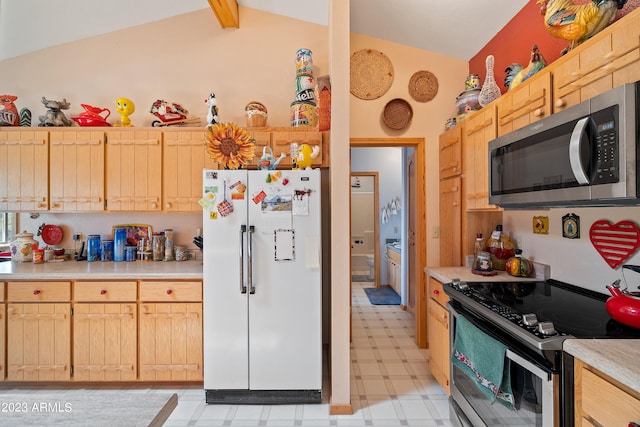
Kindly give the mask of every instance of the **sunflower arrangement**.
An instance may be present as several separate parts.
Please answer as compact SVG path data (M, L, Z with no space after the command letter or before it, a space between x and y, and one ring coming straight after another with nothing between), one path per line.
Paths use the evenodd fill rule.
M205 143L207 151L212 159L219 163L223 164L227 169L238 169L242 166L246 166L254 157L254 150L255 140L242 128L233 123L217 123L207 127L205 134Z

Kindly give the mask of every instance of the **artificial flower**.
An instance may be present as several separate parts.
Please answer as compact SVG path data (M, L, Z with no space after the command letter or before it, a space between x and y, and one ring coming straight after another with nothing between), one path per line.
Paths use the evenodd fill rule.
M254 153L255 140L242 128L233 123L218 123L207 127L205 135L206 145L207 151L212 159L219 163L223 164L227 169L238 169L242 166L246 166L254 157Z

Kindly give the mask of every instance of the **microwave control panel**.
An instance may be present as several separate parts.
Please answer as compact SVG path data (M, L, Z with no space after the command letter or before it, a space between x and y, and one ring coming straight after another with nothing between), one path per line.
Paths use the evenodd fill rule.
M617 114L618 110L618 106L613 106L591 114L591 116L595 123L596 130L594 152L594 158L595 162L593 170L592 180L592 184L597 184L614 183L619 181L619 154Z

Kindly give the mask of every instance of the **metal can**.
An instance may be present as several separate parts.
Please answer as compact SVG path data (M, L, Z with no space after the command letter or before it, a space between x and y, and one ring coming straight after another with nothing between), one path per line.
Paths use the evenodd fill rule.
M96 261L100 259L100 243L101 245L100 235L88 235L87 246L87 261L91 262Z

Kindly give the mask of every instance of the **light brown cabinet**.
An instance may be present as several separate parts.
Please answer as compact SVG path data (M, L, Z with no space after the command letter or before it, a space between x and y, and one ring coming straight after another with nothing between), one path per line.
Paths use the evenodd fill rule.
M457 177L441 180L439 193L440 197L439 213L440 219L440 266L457 266L461 265L462 259L461 243L462 229L462 180L460 176Z
M163 133L163 143L164 149L162 174L163 178L163 210L169 212L202 212L202 207L197 203L202 197L202 172L204 168L211 169L218 169L217 163L211 159L205 148L204 128L177 128L175 129L166 129Z
M449 396L450 394L450 373L449 314L445 306L449 299L443 290L443 284L433 277L429 276L428 282L427 321L429 348L429 367L432 374Z
M12 381L66 381L70 379L71 371L71 325L70 282L7 282L7 380Z
M90 282L78 281L73 284L74 290L73 321L73 376L75 381L134 381L137 377L137 324L136 281L111 282Z
M398 295L402 295L401 288L401 254L389 248L386 248L386 253L388 272L388 284Z
M194 381L202 380L203 371L202 286L202 282L140 281L140 307L139 355L140 365L140 379L144 381L173 381L177 380Z
M552 114L551 73L543 73L541 72L528 79L525 84L521 84L503 95L496 101L497 115L497 136L501 136L535 122Z
M495 205L490 205L488 199L489 192L488 188L488 141L495 139L497 135L496 120L496 107L494 103L468 117L465 122L463 145L463 166L465 210L482 209L495 209Z
M127 129L125 130L109 130L105 132L107 140L106 151L106 188L107 210L112 211L159 211L163 208L161 204L162 190L162 130L137 130Z
M49 140L50 149L49 158L50 210L63 212L76 211L104 211L104 132L94 130L70 128L50 133Z
M0 131L0 211L46 211L49 207L48 187L49 181L49 162L48 153L49 149L48 132L43 130L16 127Z
M553 105L556 112L586 100L620 85L637 81L640 77L640 10L635 10L625 17L606 28L562 58L552 65L550 69L553 76Z
M607 427L626 426L632 423L640 424L640 392L631 389L609 377L591 366L576 358L574 366L574 383L575 425Z
M460 175L462 172L462 137L463 125L459 124L447 130L439 136L439 177L441 180L447 178Z
M291 167L290 146L291 142L297 142L299 145L306 144L313 146L318 146L320 150L318 156L312 160L312 167L319 167L323 165L324 156L323 149L323 135L321 131L292 129L282 128L275 128L271 134L271 145L274 157L278 158L282 152L288 155L280 163L280 167Z

